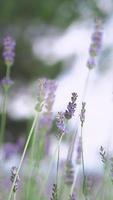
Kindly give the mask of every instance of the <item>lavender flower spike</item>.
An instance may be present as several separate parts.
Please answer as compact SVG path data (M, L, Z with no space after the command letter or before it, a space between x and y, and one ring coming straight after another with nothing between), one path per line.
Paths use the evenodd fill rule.
M70 101L67 107L67 109L64 114L65 118L69 120L70 119L71 119L74 114L76 106L76 101L78 96L77 93L74 92L72 93L71 102Z
M84 102L82 102L82 107L80 115L81 126L82 128L85 120L85 116L86 108L85 110L86 103Z
M10 67L11 66L13 65L14 61L15 53L15 49L16 43L14 39L12 37L8 36L4 38L3 43L3 58L6 65Z
M6 88L10 88L14 83L10 78L5 78L7 77L3 78L0 82L0 83L4 89L6 86Z
M12 166L11 173L11 182L13 183L16 175L17 169L15 166L13 168ZM18 188L18 184L20 180L19 175L18 175L16 179L16 180L13 190L14 194L16 192Z
M92 39L91 37L92 41L89 49L89 58L87 63L87 67L90 69L93 69L95 66L96 62L96 58L98 55L100 51L102 44L102 37L103 35L100 21L98 20L96 20L95 23L95 29L93 34L92 35Z
M65 133L65 129L64 118L64 113L62 112L58 112L57 116L56 117L56 124L59 131L59 136L60 136Z

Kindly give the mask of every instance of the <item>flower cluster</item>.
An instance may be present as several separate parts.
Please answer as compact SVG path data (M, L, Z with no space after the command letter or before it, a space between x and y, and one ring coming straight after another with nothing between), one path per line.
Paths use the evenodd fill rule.
M96 60L95 59L98 55L100 51L102 44L102 31L101 24L99 20L96 20L95 25L95 29L93 34L92 35L92 42L89 49L89 54L90 56L87 63L87 67L90 69L94 68Z
M81 126L82 128L85 120L85 114L86 110L85 107L86 103L84 102L82 102L82 107L80 115Z
M47 112L51 112L52 108L55 98L55 94L57 87L56 82L52 80L47 80L47 85L46 85L48 93L46 99L46 106L45 104Z
M99 151L101 157L101 161L104 163L106 163L107 159L107 156L105 151L103 147L101 145L100 149L100 153Z
M9 89L14 83L14 81L13 81L9 78L5 78L7 77L3 78L0 82L3 88L5 89L5 88Z
M78 96L77 93L73 92L72 95L71 100L68 105L67 108L67 109L64 114L65 118L69 120L70 119L71 119L74 114L76 106L76 101Z
M41 112L44 105L45 98L46 92L46 90L47 80L44 78L40 79L39 78L38 84L39 82L38 87L38 99L37 97L38 101L35 108L37 110L35 111Z
M14 166L13 168L12 166L11 175L11 182L13 183L17 172L17 168ZM13 192L16 192L18 188L18 184L20 180L19 175L18 175L16 179L15 184L13 190Z
M57 116L56 117L56 124L59 131L59 136L60 136L65 133L65 127L64 118L65 120L64 113L62 112L58 112Z
M51 128L52 120L52 110L55 99L55 94L57 87L56 82L52 80L47 80L46 83L46 89L47 87L46 91L47 95L46 93L45 103L45 107L46 111L45 111L43 116L41 120L41 124L42 126L46 126L50 129Z
M3 56L5 64L10 67L11 66L13 65L14 61L15 53L15 49L16 43L14 39L12 37L8 36L5 38L4 37L3 44Z
M57 185L55 184L53 184L52 193L52 198L51 196L50 200L58 200L57 195Z

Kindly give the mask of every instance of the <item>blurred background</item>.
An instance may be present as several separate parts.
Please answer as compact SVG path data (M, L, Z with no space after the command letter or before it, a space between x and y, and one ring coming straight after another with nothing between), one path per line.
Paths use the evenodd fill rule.
M91 37L94 27L94 21L97 16L102 20L103 26L103 35L104 33L102 51L98 61L98 64L94 70L92 70L88 85L87 98L87 104L86 121L84 131L84 141L86 165L91 168L95 168L99 163L97 160L99 149L101 145L105 145L111 149L113 144L113 139L112 135L113 127L112 123L113 115L113 62L112 58L113 52L113 0L57 0L28 0L0 0L0 72L0 80L5 76L6 68L2 56L2 41L5 36L10 35L16 39L16 54L14 66L12 68L11 73L11 77L14 82L9 95L9 102L7 112L7 124L5 136L5 142L9 145L10 141L14 145L18 140L22 146L24 142L22 138L25 138L26 130L29 129L34 112L34 107L38 91L37 88L37 79L41 77L46 77L50 79L55 79L58 85L54 107L53 109L54 113L65 109L69 101L73 91L77 92L79 97L81 97L88 70L86 65ZM1 86L0 91L0 108L2 104L2 97L3 93ZM73 118L72 127L76 124Z

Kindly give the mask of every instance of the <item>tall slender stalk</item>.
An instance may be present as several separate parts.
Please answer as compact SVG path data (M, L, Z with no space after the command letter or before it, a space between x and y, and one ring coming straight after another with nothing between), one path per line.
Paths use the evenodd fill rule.
M2 144L4 139L4 135L6 123L6 116L7 104L8 96L7 98L8 90L6 89L5 88L4 93L3 105L2 108L3 108L2 112L1 121L0 134L0 143Z
M6 117L7 107L8 97L8 93L10 88L9 85L4 85L3 88L4 94L3 101L2 112L1 119L0 134L0 143L2 144L4 140L4 135L6 123ZM7 66L6 74L6 78L7 80L10 79L10 68L11 67Z
M78 129L79 119L79 115L78 115L76 123L76 127L77 125L75 133L73 137L73 140L69 148L68 155L68 159L70 159L71 161L73 154L73 152L76 140ZM88 85L89 81L90 75L91 70L88 70L88 72L84 85L82 96L80 103L85 99L87 92ZM76 183L76 177L75 177L70 191L70 195L74 194L73 193L74 188ZM82 154L83 156L83 153Z
M36 112L33 122L32 126L29 133L26 143L24 148L23 153L21 157L21 159L16 173L15 178L10 191L9 195L8 200L11 200L11 198L13 190L16 180L17 177L19 173L24 159L28 146L33 133L34 129L35 128L39 113L37 112Z
M82 165L83 179L83 192L85 199L86 200L87 200L86 191L86 179L85 170L84 157L83 144L83 127L81 127L81 153Z
M36 127L34 127L34 132L32 142L31 149L30 160L31 164L33 162L34 164L34 158L35 148L36 136L36 132L35 131ZM27 185L27 193L26 198L28 199L30 191L31 183L31 178L30 180L29 178ZM34 166L31 166L30 170L30 179L32 174L34 167Z
M14 200L16 200L16 192L14 192L14 196L13 194Z
M58 186L58 182L59 174L59 169L60 155L60 147L63 136L63 134L62 134L59 141L58 142L58 148L57 161L57 169L56 182L57 187Z
M60 137L60 138L58 143L56 147L51 160L50 163L46 177L44 181L43 186L38 196L38 200L41 200L41 196L44 190L46 184L48 180L52 166L55 156L56 157L56 153L58 153L59 143L60 144L61 143L63 135ZM58 168L58 161L57 163L57 170ZM58 172L57 175L58 177ZM57 155L58 156L58 154ZM57 158L58 158L58 157L57 157Z

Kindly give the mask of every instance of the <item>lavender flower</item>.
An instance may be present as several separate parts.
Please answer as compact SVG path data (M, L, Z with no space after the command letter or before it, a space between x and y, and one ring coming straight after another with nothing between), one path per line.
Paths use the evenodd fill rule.
M46 85L46 86L48 93L46 99L46 105L45 105L47 112L51 112L55 98L55 94L57 87L56 82L53 80L47 80Z
M17 169L15 166L13 168L12 166L11 173L11 182L13 183L16 175ZM16 180L13 190L14 194L16 192L18 188L18 184L20 180L19 175L18 175L16 179Z
M55 184L53 184L52 193L52 198L51 196L50 200L58 200L57 195L57 185Z
M59 137L61 137L61 135L65 133L65 126L64 121L65 117L64 119L64 113L62 112L58 112L57 116L56 117L56 124L59 131Z
M8 36L5 38L4 37L3 44L3 56L5 64L10 67L11 66L13 65L14 61L15 53L15 49L16 43L14 39L12 37Z
M3 78L0 82L3 88L6 89L4 88L8 89L14 84L14 80L13 82L10 78L5 78L7 77Z
M56 83L54 82L56 81L51 80L47 80L46 83L46 91L45 104L45 108L46 110L43 115L40 121L40 126L41 128L46 126L46 128L47 126L49 130L50 129L52 124L52 109L55 99L55 94L57 87Z
M72 93L71 102L70 101L67 107L67 109L64 114L65 118L69 120L70 119L71 119L74 114L76 106L76 101L78 96L77 93L74 92Z
M101 157L101 161L104 163L106 163L107 160L106 153L103 147L101 145L100 149L100 153L99 151Z
M82 102L82 107L80 115L81 126L82 128L85 120L85 111L86 113L85 107L86 103L84 102Z
M95 64L96 64L96 60L95 59L98 55L100 51L102 44L102 34L103 36L102 31L101 24L99 20L96 20L95 25L95 29L93 34L92 35L92 42L89 49L89 54L90 56L87 63L87 67L90 69L94 68Z
M41 112L44 105L45 98L46 92L46 87L47 81L44 77L43 79L39 79L38 83L39 81L38 90L38 99L37 97L38 101L35 108L37 110L35 111Z

